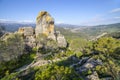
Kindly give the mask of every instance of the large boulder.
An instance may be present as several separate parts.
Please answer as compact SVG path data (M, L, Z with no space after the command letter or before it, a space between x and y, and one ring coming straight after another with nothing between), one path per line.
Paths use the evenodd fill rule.
M49 39L51 39L57 42L59 48L60 47L66 47L67 46L67 42L63 35L59 33L61 32L57 31L54 31L54 20L49 13L45 11L41 11L38 15L36 21L35 35L38 36L39 34L43 34L44 35Z
M95 71L90 75L88 75L86 80L100 80L98 75L96 71Z
M20 27L18 31L18 33L20 33L24 35L25 37L28 36L33 36L34 32L34 29L33 28L28 26L29 27Z
M35 31L36 37L38 34L42 34L41 33L47 36L50 34L54 34L54 20L49 13L45 11L41 11L38 15L36 21L36 26Z
M26 45L30 47L35 47L36 45L35 37L33 36L26 36L26 38L24 40Z
M90 59L86 59L86 61L83 65L79 67L79 71L82 72L86 71L90 69L94 68L98 65L102 65L102 61L98 59L96 60L92 58L88 58Z
M64 36L62 34L61 35L59 31L56 31L55 35L56 33L56 39L59 47L66 47L67 46L67 42Z

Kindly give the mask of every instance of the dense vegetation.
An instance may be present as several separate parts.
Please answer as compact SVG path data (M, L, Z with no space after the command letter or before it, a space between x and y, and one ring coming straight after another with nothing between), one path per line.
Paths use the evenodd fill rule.
M6 35L5 40L0 39L0 76L1 80L83 80L88 76L93 74L93 72L97 72L99 78L104 80L107 76L107 78L111 78L113 80L120 80L120 37L120 33L118 32L111 33L94 41L91 41L84 38L86 37L82 35L77 33L72 33L71 31L61 28L62 33L64 34L67 39L68 43L69 43L67 48L61 48L57 47L56 42L55 42L51 40L47 41L46 37L41 35L36 39L38 40L37 43L41 43L45 45L45 47L39 48L39 45L28 52L26 52L24 43L22 38L21 35L14 33L16 34L12 34ZM82 72L79 72L78 68L79 69L86 64L87 60L85 62L84 59L88 58L88 60L93 59L91 60L97 61L97 60L101 61L101 65L97 65ZM48 64L41 66L37 66L29 68L28 69L23 71L20 71L17 69L27 64L29 64L32 62L36 62L41 60L44 60L49 62ZM84 61L80 63L82 64L77 64L81 61L79 60L83 60ZM58 61L56 60L59 59ZM17 72L15 71L18 70Z
M36 72L35 76L35 80L81 80L81 77L72 69L68 67L55 65L54 64L52 65L46 66L46 68L38 68L40 69Z
M9 71L9 73L14 71L16 69L22 66L31 62L32 61L33 61L36 51L35 53L34 50L30 53L28 54L24 49L25 45L24 47L23 38L22 39L21 35L17 34L11 34L13 33L10 34L5 36L4 40L0 39L0 78L6 74L6 72L8 73Z
M67 56L66 57L74 56L78 59L74 60L73 61L72 57L67 59L61 60L63 61L57 62L52 64L34 68L34 70L33 68L34 74L32 74L32 79L39 80L73 80L83 80L85 76L90 74L92 73L91 69L85 72L80 74L76 72L76 68L80 66L79 64L77 67L71 68L69 67L73 64L77 63L82 58L88 56L94 59L99 59L103 61L102 65L99 65L92 69L96 71L97 71L98 74L100 78L107 77L111 77L115 80L119 80L120 78L120 61L119 63L120 56L119 51L120 53L120 43L119 39L117 39L109 37L104 37L102 38L101 38L96 41L91 42L83 40L78 38L71 40L69 40L70 46L69 47L66 52L61 53L52 55L51 59L55 59L55 57L59 58L63 57ZM12 80L13 78L20 79L22 79L21 78L17 76L21 74L17 72L7 75L9 72L10 74L9 69L12 70L11 68L7 68L5 74L7 76L2 79ZM29 56L25 55L27 56L23 55L25 56L19 59L23 59L22 60L14 62L12 60L3 65L10 65L7 67L9 67L14 64L24 64L23 62L28 60L24 59L26 57L29 61ZM12 63L11 64L11 65L8 64ZM75 44L73 45L70 44ZM10 77L11 76L13 77Z

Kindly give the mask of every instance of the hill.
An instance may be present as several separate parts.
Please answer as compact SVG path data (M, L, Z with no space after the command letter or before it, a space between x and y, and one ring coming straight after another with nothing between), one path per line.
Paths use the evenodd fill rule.
M89 39L91 39L97 37L97 36L102 34L103 33L109 33L116 32L120 31L120 23L116 23L112 24L104 25L88 26L81 26L77 25L63 24L55 24L56 28L55 26L55 29L61 31L61 33L65 34L64 35L69 37L70 35L79 37L83 37ZM19 27L30 26L32 26L34 29L36 25L33 23L23 23L11 22L13 23L9 22L6 22L2 21L1 23L0 21L0 26L5 26L3 27L7 30L6 31L10 32L14 32L14 31L18 30Z
M89 26L80 27L75 25L68 25L62 24L64 25L54 25L54 20L48 12L44 11L43 11L38 14L36 21L36 26L35 24L10 23L1 23L0 25L4 27L2 27L0 29L2 32L6 27L6 30L10 32L4 34L0 39L0 79L3 80L120 80L120 44L119 35L120 25L119 23L107 25ZM18 29L18 31L14 30ZM103 32L107 32L107 34L105 33ZM96 38L93 40L91 39Z

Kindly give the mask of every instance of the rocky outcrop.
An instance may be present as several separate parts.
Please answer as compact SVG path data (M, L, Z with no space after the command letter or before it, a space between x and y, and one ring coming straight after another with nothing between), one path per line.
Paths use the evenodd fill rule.
M99 60L96 60L92 58L86 58L88 57L82 59L79 61L80 62L71 66L72 67L79 65L81 65L81 66L76 68L77 72L80 73L87 72L85 71L91 70L97 66L98 65L102 65L102 61L98 59Z
M36 20L36 25L35 32L36 36L39 34L43 34L47 36L50 34L54 34L54 20L48 12L44 11L43 11L39 13Z
M34 32L34 29L31 27L21 27L23 28L19 28L18 33L20 33L24 35L25 36L33 36Z
M96 71L95 71L90 75L88 75L86 79L89 80L100 80Z
M34 29L33 28L29 26L30 27L21 27L18 29L18 33L22 35L23 35L24 39L25 45L31 47L35 47L36 45L35 40L36 42L34 34Z
M30 27L23 27L19 28L18 32L16 33L21 33L19 34L23 35L25 44L30 47L35 47L37 45L38 46L39 45L44 46L40 43L37 43L38 40L37 39L38 36L41 38L42 37L38 35L41 35L41 34L44 35L47 39L48 40L52 40L56 42L58 47L66 47L67 46L67 42L63 35L62 34L61 35L59 31L55 31L54 28L54 20L49 13L45 11L41 11L38 15L36 19L36 26L34 30L33 28L29 26ZM42 41L47 41L45 40L44 40Z
M75 69L75 71L80 74L84 75L84 80L100 80L100 79L96 70L95 71L96 66L101 65L104 63L99 59L95 59L91 57L92 58L88 57L84 57L82 58L76 63L71 65L70 67L76 68ZM78 59L76 56L76 61ZM75 57L74 56L74 58L75 58Z
M54 20L48 12L44 11L43 11L39 13L36 20L36 24L35 33L37 37L39 34L43 34L43 35L47 36L48 39L51 39L57 42L59 48L60 47L66 47L67 46L67 42L63 35L61 34L59 33L61 32L55 31L54 30Z
M62 34L61 35L59 31L56 31L55 35L56 33L56 39L59 47L66 47L67 45L67 43L65 38Z

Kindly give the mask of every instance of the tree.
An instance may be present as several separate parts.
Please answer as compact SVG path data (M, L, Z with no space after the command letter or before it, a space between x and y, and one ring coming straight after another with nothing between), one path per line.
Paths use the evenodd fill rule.
M110 74L114 79L115 80L119 80L120 78L119 74L120 76L120 68L116 62L115 64L116 57L114 56L119 56L118 52L120 48L120 40L115 39L110 37L105 37L98 39L93 45L93 50L98 53L99 53L99 58L104 61L104 65L107 69L108 74Z

